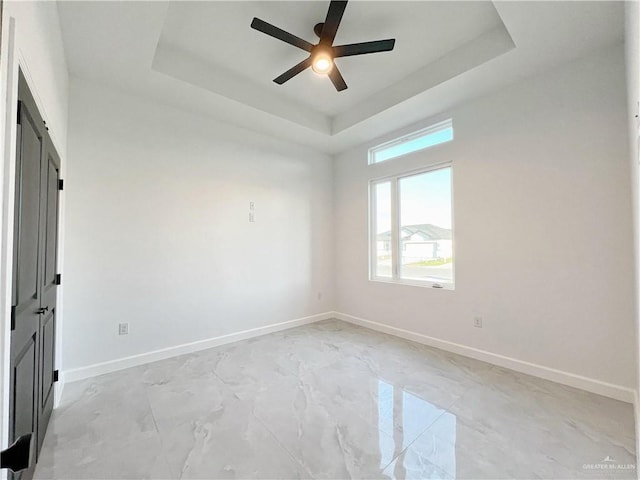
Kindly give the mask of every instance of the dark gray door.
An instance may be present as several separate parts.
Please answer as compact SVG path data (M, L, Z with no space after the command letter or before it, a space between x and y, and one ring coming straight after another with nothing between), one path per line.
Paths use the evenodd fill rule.
M38 451L43 441L47 425L53 409L54 389L54 374L56 315L57 277L58 207L59 181L59 159L48 136L45 134L45 154L42 162L40 195L41 199L40 252L41 265L40 288L41 295L40 308L41 314L39 320L40 356L40 370L38 420Z
M54 358L56 305L56 269L59 161L45 126L23 76L20 71L16 164L16 181L12 307L10 402L10 442L24 434L32 432L37 439L35 454L39 453L53 405ZM26 480L32 477L33 471L29 470L15 476Z

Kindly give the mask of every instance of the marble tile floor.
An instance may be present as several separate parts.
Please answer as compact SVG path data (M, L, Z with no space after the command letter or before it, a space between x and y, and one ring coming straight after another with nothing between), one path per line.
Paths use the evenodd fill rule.
M320 478L324 479L371 478L565 479L574 478L636 478L634 418L631 405L497 367L338 321L329 320L65 385L62 403L54 412L35 474L36 479L117 479Z

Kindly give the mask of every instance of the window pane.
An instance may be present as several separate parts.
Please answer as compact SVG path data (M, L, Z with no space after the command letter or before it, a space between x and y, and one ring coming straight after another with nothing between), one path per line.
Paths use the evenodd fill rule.
M392 262L391 241L392 237L391 230L391 182L374 184L375 211L375 250L374 275L381 277L392 277Z
M369 164L381 162L424 149L453 140L453 128L451 119L446 121L436 124L407 136L373 148L369 150Z
M377 163L430 147L442 143L449 141L453 139L453 128L447 128L442 130L389 147L379 151L374 152L373 163Z
M400 234L399 238L400 270L400 277L404 279L452 283L453 279L452 211L451 204L451 167L398 179L400 206Z

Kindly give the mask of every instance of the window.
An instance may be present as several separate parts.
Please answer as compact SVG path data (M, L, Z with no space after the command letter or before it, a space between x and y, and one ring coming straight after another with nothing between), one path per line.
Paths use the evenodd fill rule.
M453 232L452 217L452 167L448 164L415 173L395 176L371 182L371 279L444 288L453 288L454 280Z
M431 147L446 142L453 140L453 129L452 122L449 118L449 120L436 124L421 130L378 146L369 150L369 164L373 164L381 162Z

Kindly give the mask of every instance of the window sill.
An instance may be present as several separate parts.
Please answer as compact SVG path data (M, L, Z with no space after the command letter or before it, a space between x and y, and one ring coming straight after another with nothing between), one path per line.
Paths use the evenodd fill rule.
M434 290L444 290L455 291L455 283L448 283L429 281L425 281L405 279L396 279L385 277L371 277L368 281L383 283L417 287L433 289ZM434 285L440 285L437 287Z

